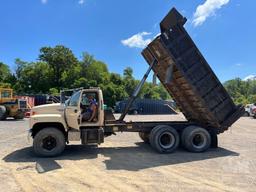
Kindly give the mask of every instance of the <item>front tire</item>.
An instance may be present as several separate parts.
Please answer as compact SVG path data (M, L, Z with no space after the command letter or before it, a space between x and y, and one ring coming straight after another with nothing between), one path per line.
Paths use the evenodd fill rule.
M155 126L157 127L153 128L150 134L150 143L153 148L160 153L171 153L175 150L176 150L179 145L179 143L180 141L178 132L173 128L169 126L165 125L161 125L159 126Z
M18 112L14 117L14 119L19 120L20 120L24 119L24 115L25 116L23 112Z
M5 120L7 116L6 113L7 113L6 108L5 106L0 106L0 120Z
M52 127L48 127L50 128L44 128L37 133L34 138L33 143L33 149L35 153L39 156L46 157L51 157L60 155L64 150L65 148L66 143L65 141L65 137L62 131L58 130L59 129Z
M211 137L209 133L206 129L200 127L194 126L188 126L183 130L181 138L182 139L182 143L185 148L186 149L191 152L195 152L197 153L205 151L210 147L211 143Z

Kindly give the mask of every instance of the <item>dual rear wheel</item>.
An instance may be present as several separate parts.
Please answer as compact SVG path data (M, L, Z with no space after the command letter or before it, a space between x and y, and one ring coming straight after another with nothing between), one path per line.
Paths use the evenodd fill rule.
M161 153L170 153L174 151L179 145L180 141L178 132L173 128L169 126L163 125L159 125L161 126L155 126L157 127L153 128L150 134L149 140L152 147L157 151Z
M177 149L180 144L181 143L183 147L187 150L191 152L202 152L206 150L210 147L212 138L210 134L206 129L196 126L189 126L184 129L180 135L173 127L166 125L160 125L153 128L150 133L139 133L140 136L144 142L149 142L152 147L157 151L160 153L170 153Z
M210 147L211 143L211 137L209 133L206 129L200 127L194 126L189 126L185 128L181 135L182 140L182 144L184 148L191 152L201 152L205 151Z

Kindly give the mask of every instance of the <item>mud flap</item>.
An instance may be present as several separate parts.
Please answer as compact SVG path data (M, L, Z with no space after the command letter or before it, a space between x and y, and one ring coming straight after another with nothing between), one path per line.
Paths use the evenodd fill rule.
M211 137L211 148L218 148L218 137L216 133L210 133Z

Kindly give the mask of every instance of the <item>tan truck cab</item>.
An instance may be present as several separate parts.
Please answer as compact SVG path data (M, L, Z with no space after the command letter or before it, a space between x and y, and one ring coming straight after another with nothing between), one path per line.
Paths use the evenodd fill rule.
M82 89L75 92L69 99L62 103L57 103L38 106L32 108L31 113L30 122L31 134L34 139L34 146L35 152L42 155L51 156L51 154L56 155L56 152L50 149L58 145L56 142L62 142L60 136L64 138L64 142L73 141L79 141L81 138L81 134L80 130L84 128L88 130L94 129L95 134L100 135L100 139L104 136L97 130L104 125L104 119L103 98L102 91L98 88L93 88L91 89ZM96 111L91 121L84 119L83 116L90 109L91 105L95 105ZM62 152L62 146L60 149L56 149L58 153ZM96 137L96 143L101 143ZM43 143L43 147L40 147L40 143ZM52 130L49 132L48 132L50 128ZM57 132L53 134L52 132Z

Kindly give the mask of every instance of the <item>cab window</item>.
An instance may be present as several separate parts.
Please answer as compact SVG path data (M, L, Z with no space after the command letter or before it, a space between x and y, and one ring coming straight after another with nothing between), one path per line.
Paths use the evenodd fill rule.
M69 106L78 106L79 99L80 97L81 91L78 92L74 94L73 95L70 99L69 104Z
M1 98L10 98L11 96L11 92L9 91L3 91L1 94Z

